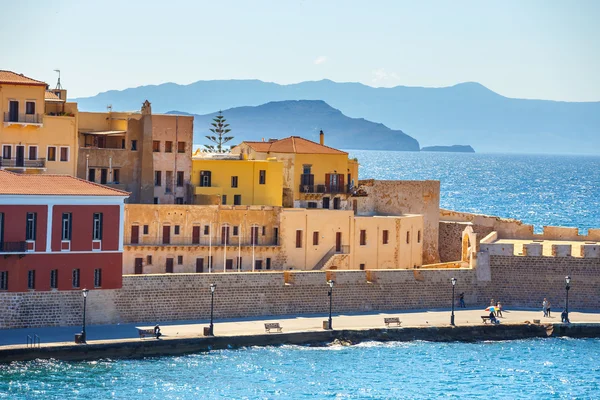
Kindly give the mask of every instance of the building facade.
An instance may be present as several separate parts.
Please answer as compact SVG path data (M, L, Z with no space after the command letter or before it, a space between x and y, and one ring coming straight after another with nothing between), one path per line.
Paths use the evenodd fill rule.
M193 137L193 117L188 116L152 114L150 102L145 101L140 112L81 112L79 122L79 161L77 171L77 177L131 192L129 202L145 204L189 204L192 198L190 180L192 167L191 156Z
M241 155L219 154L208 154L197 151L193 156L192 183L194 194L194 204L205 205L255 205L282 206L283 184L283 163L274 159L264 160L246 160Z
M12 292L89 289L112 289L121 287L123 247L123 204L128 193L90 183L68 176L29 174L18 174L0 170L0 291Z
M3 118L0 128L0 169L24 173L50 173L75 175L77 163L77 132L78 116L77 103L67 102L67 91L62 89L47 90L48 84L10 71L0 71L0 108Z

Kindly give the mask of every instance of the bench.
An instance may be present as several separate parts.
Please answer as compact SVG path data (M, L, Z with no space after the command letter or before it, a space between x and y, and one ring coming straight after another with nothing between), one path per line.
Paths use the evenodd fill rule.
M278 332L282 332L282 328L279 323L266 323L264 324L265 328L265 331L268 333L272 332L271 331L271 330L275 330Z
M147 336L151 337L155 337L154 330L153 328L148 329L136 328L138 331L138 332L140 339L141 339Z
M389 318L384 318L384 322L387 328L388 327L391 325L389 324L396 324L398 327L401 326L401 322L398 317L391 317Z
M490 317L488 316L481 316L481 318L484 324L486 324L490 319Z

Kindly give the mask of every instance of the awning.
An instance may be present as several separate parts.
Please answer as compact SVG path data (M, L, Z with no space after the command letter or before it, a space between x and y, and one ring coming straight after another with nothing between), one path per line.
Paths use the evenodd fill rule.
M125 131L80 131L80 133L86 135L107 136L119 136L123 135L127 132Z

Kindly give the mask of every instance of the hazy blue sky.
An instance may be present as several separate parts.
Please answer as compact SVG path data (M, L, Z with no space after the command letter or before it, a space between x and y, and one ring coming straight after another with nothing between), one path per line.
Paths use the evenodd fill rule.
M79 0L0 0L3 17L0 26L0 68L16 71L55 85L55 68L62 69L62 82L72 96L89 96L101 91L168 82L185 84L200 80L253 78L285 84L326 78L338 81L357 81L373 86L447 86L466 81L476 81L505 96L575 101L600 101L600 1L590 0L566 1L543 0L463 1L392 1L276 0L272 1L136 0L83 1Z

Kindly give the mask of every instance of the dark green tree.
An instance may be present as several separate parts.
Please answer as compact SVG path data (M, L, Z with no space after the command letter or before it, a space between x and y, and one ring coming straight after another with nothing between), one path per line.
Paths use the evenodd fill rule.
M223 116L220 110L219 113L213 120L210 130L214 135L207 135L206 138L215 144L210 144L204 145L205 149L203 150L206 152L221 153L225 153L229 152L229 149L225 149L223 146L228 142L232 140L234 136L226 136L231 130L226 122L226 120Z

